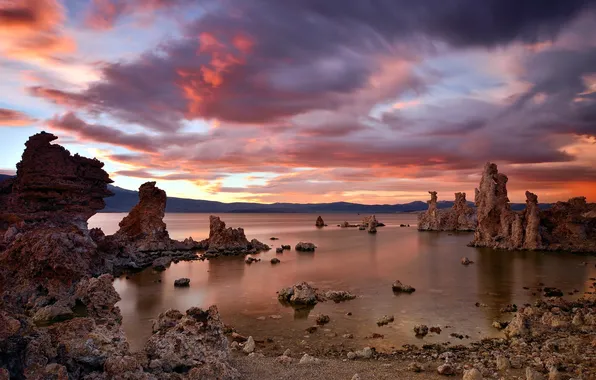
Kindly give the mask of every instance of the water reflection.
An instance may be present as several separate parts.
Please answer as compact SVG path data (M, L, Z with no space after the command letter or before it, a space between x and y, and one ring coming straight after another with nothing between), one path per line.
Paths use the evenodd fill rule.
M344 220L356 222L362 218L355 215L322 215L329 227L318 229L313 225L317 215L241 215L225 214L224 219L229 226L244 227L248 237L267 242L271 235L280 238L274 245L289 244L293 247L300 241L311 241L319 248L313 253L286 251L278 256L274 250L259 255L262 261L248 266L242 258L224 257L207 261L181 262L160 273L147 270L115 281L115 287L123 299L118 305L122 311L124 328L134 349L138 349L151 332L151 319L169 308L184 310L192 306L207 307L216 303L225 322L241 332L261 338L269 336L294 341L304 335L304 329L312 325L313 309L291 309L279 304L275 291L302 281L307 281L322 289L348 290L360 296L355 300L340 304L320 303L315 306L316 312L330 315L332 322L327 326L340 334L350 332L356 336L354 343L363 346L371 344L363 338L379 331L375 320L384 315L395 315L396 322L381 331L385 337L377 346L400 346L406 343L421 344L411 331L415 324L454 326L452 331L477 338L502 334L491 326L493 319L506 320L498 310L507 304L523 305L541 297L536 289L539 282L560 288L567 294L574 289L588 290L591 283L587 278L596 276L593 259L561 253L517 252L486 250L466 247L473 235L469 233L449 233L419 232L414 228L399 228L399 224L415 224L415 215L383 215L381 219L387 226L378 229L377 234L333 226ZM166 215L170 235L176 239L192 235L197 241L208 234L208 214ZM107 227L120 221L121 216L101 213L91 220L90 227ZM390 286L397 279L416 288L415 293L395 295ZM191 287L186 289L174 288L173 281L181 277L191 278ZM425 337L422 342L435 343L449 340L449 333ZM468 256L475 264L463 267L460 262L462 256ZM277 265L271 265L268 260L276 256L282 261ZM488 307L475 307L476 302L484 303ZM590 266L581 265L589 259ZM348 311L354 315L346 317Z

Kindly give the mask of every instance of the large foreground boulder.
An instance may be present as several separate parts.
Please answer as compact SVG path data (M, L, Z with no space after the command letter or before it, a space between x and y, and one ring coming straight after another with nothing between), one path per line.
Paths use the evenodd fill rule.
M240 379L239 373L231 366L227 340L223 332L223 326L216 307L212 306L207 310L192 308L187 310L185 314L171 310L161 314L154 325L154 335L147 341L144 350L149 362L149 370L159 378L165 377L170 374L181 374L188 373L189 379L222 380Z

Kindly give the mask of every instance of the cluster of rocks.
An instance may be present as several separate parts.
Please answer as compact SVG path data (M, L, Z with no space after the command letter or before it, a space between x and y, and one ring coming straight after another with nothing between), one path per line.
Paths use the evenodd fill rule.
M17 166L17 176L0 184L0 229L4 231L0 252L0 378L59 379L125 379L237 379L240 375L229 365L229 351L216 307L205 311L194 307L185 314L172 310L160 315L151 337L142 352L132 353L121 327L122 317L116 303L121 299L112 284L113 274L127 268L140 268L150 265L161 256L167 258L159 265L168 266L175 250L195 248L197 244L191 238L184 242L175 242L169 238L163 219L166 197L152 182L141 186L139 203L120 224L120 231L107 237L99 229L87 230L87 220L104 206L103 198L112 194L106 187L111 181L99 161L71 155L66 149L50 143L57 138L49 133L40 133L29 138L22 160ZM187 279L181 279L180 285L188 284Z
M378 221L375 215L371 215L363 218L362 222L359 224L353 224L347 221L345 221L337 226L343 228L359 228L359 230L365 230L373 234L377 232L377 227L382 227L386 225Z
M200 246L206 250L204 257L210 257L236 255L243 255L254 254L262 251L266 251L271 249L268 245L261 242L256 239L248 240L245 235L243 228L236 228L226 227L226 224L219 217L211 215L209 219L210 221L210 229L209 238L200 242Z
M438 209L437 204L437 191L428 191L432 198L427 202L429 206L427 211L418 215L418 230L425 231L475 231L477 223L476 211L466 203L466 194L461 192L455 193L455 202L451 209Z
M518 212L511 210L510 204L507 194L507 176L499 172L496 165L492 163L487 163L484 168L479 187L476 191L476 201L478 224L471 246L515 250L523 249L528 250L561 250L577 252L596 252L596 203L587 203L584 197L573 198L566 202L558 202L547 210L539 210L537 195L526 191L526 206L525 210Z
M283 304L295 307L313 306L320 302L332 301L338 303L354 299L357 297L350 292L344 291L330 290L323 292L321 292L316 288L306 282L301 282L290 287L284 288L277 292L279 301Z

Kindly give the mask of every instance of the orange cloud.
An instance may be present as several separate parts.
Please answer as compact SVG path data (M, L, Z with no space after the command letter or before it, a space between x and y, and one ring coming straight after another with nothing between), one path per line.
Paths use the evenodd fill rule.
M0 2L0 52L9 57L19 59L26 58L47 57L56 54L68 53L77 49L74 40L64 34L62 28L66 19L65 10L61 3L57 0L23 0L19 1Z
M25 126L30 125L37 120L31 118L25 114L18 111L0 108L0 126L7 126L11 127L20 126Z

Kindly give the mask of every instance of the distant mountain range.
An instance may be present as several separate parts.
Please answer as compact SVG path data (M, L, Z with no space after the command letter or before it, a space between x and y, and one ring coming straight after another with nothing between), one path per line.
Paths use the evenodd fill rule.
M362 213L375 214L425 211L427 207L426 201L416 201L402 204L368 205L344 202L302 204L296 203L281 203L265 204L242 202L227 203L212 201L168 197L166 211L170 213ZM106 208L101 212L129 212L138 201L138 192L121 188L113 185L107 186L115 195L106 199ZM438 208L442 209L453 207L453 201L438 201ZM515 203L510 206L515 210L521 210L525 209L525 203ZM9 175L0 175L0 181L10 177ZM550 204L541 204L540 208L549 208ZM468 202L472 207L474 202Z

